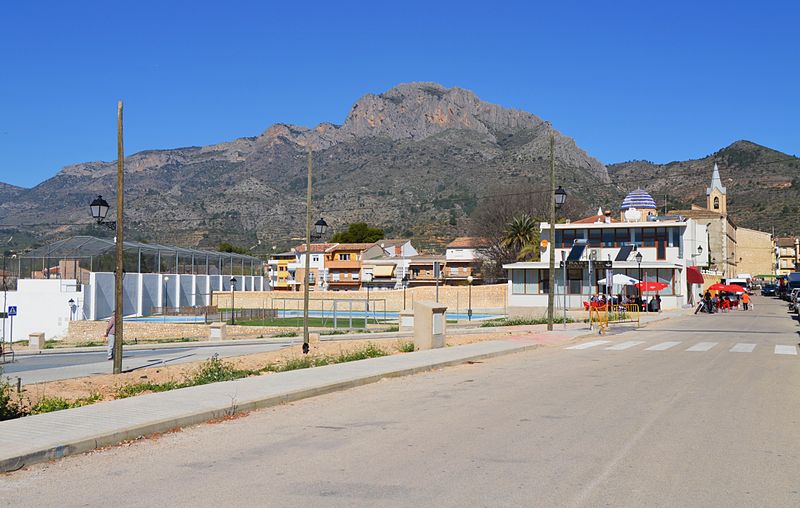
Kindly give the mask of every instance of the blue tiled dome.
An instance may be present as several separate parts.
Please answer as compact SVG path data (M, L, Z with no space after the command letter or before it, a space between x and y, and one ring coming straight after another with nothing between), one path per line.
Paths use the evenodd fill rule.
M627 210L631 208L642 209L656 209L657 207L656 203L652 196L642 189L638 189L631 192L626 196L619 210Z

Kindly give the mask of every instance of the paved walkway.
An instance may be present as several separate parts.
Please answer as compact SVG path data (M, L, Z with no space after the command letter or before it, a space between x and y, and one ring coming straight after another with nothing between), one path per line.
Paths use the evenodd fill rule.
M280 404L378 381L383 378L408 375L429 370L526 350L548 344L564 344L587 332L584 328L537 335L522 335L503 341L490 341L407 354L403 354L277 374L259 376L106 402L74 409L27 417L0 423L0 471L15 470L29 464L79 453L157 432L199 423L231 414Z

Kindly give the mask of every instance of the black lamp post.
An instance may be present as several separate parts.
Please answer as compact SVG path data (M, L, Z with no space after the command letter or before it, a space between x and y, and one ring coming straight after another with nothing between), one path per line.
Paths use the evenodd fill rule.
M472 282L473 284L474 279L472 275L469 275L466 280L467 280L468 284L469 291L468 292L468 321L471 321L472 315L471 294Z
M235 325L235 291L237 280L235 277L231 277L230 281L231 287L231 302L232 308L231 325Z
M114 221L105 221L108 212L110 207L107 201L102 198L99 194L90 204L90 209L91 215L98 225L103 225L112 230L116 230L117 223Z
M556 209L560 209L566 201L567 194L565 190L560 186L555 190L554 197Z
M643 256L641 252L637 252L635 256L638 266L638 271L640 284L643 282L642 279L641 263L643 258ZM642 285L640 285L639 295L641 298L642 292Z

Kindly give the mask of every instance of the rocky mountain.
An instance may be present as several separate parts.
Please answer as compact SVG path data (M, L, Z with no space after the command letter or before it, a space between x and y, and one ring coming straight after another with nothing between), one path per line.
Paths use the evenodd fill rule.
M210 247L223 239L241 245L287 245L304 233L307 150L313 151L315 216L323 216L335 231L359 219L384 228L391 235L411 236L432 241L447 239L466 230L469 214L488 189L547 182L550 125L532 114L483 102L471 91L429 83L407 83L379 95L366 94L353 105L343 125L325 123L312 128L281 124L274 125L258 136L208 146L139 152L125 158L126 238ZM33 188L15 191L14 199L0 199L0 222L18 224L48 237L79 233L104 234L88 218L88 203L100 193L113 203L116 167L114 162L92 162L67 166L50 179ZM611 183L606 167L580 149L573 140L555 131L556 158L561 182L576 189ZM617 192L610 184L597 188L597 199L608 199Z
M739 226L769 231L774 225L776 234L800 234L800 159L749 141L740 140L706 157L699 159L658 164L647 161L631 161L608 166L609 175L621 190L628 191L640 186L649 191L659 204L663 204L665 197L669 209L687 209L693 203L705 206L706 202L705 190L710 183L714 162L718 164L723 184L727 187L728 201L728 212Z
M23 188L0 182L0 203L4 203L8 201L13 199L26 189Z

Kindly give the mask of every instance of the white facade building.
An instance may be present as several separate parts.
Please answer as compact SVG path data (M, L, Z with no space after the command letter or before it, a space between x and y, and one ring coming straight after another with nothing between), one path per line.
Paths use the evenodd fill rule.
M708 240L707 226L682 217L659 217L649 209L638 210L628 206L622 210L625 220L612 220L609 213L587 218L573 223L555 224L556 235L553 242L549 242L549 223L540 224L542 245L540 262L520 262L503 265L509 271L508 294L509 313L517 315L533 314L533 308L539 312L547 308L550 248L555 249L555 304L556 308L582 309L593 294L604 293L637 295L637 288L629 286L607 287L597 281L622 273L637 280L665 283L666 287L659 292L664 309L679 308L690 302L693 289L687 281L687 273L691 271L690 280L696 280L700 272L698 267L707 266ZM568 260L566 272L561 266L562 260ZM636 261L637 253L641 254L641 264ZM655 291L642 295L651 298Z

